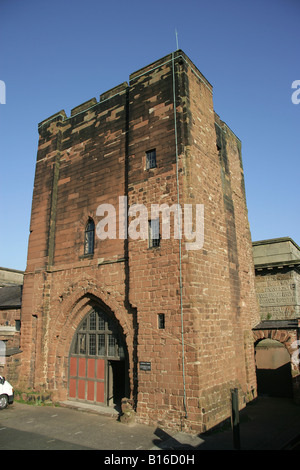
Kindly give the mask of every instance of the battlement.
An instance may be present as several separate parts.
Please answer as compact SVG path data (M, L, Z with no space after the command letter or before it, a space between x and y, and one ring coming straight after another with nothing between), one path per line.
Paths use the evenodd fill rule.
M39 130L41 127L54 121L66 121L72 118L77 115L87 111L102 103L107 100L112 98L115 96L125 92L128 86L128 82L123 82L123 83L105 92L100 95L99 102L95 97L71 109L71 115L69 118L64 110L62 110L42 121L38 125Z
M173 53L169 54L158 60L130 74L129 83L126 81L101 94L100 93L99 102L95 97L71 109L71 114L68 118L66 111L62 110L52 115L39 123L37 128L39 129L54 122L64 122L82 113L90 110L94 108L98 105L118 95L125 93L132 83L141 77L165 65L170 64L173 59L185 64L192 69L195 74L210 91L212 93L213 86L209 82L182 50L178 50Z

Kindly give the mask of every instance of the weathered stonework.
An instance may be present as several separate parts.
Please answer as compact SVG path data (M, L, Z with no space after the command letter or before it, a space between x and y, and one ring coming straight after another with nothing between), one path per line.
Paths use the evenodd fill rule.
M289 238L279 238L281 239L266 240L253 243L253 248L256 276L255 280L257 296L260 308L261 316L261 320L287 320L300 318L300 250L294 241Z
M214 111L211 86L183 51L177 51L130 75L129 84L125 83L73 109L69 118L63 110L40 124L27 265L23 291L21 348L23 352L20 386L51 391L56 400L67 400L69 392L70 351L75 332L92 308L99 307L116 321L125 341L130 397L133 401L137 420L146 423L195 431L207 430L230 416L230 391L234 386L240 389L240 407L256 396L256 384L252 328L260 321L255 293L252 249L245 197L240 141ZM94 253L84 253L84 234L87 221L91 217L98 224L96 211L100 204L112 204L116 209L116 221L120 221L119 196L126 196L128 207L143 203L150 213L150 204L203 204L205 212L203 248L187 251L185 243L173 238L172 226L170 239L161 239L158 247L149 248L148 240L125 238L100 240L95 236ZM157 166L146 170L146 151L156 148ZM164 314L165 326L158 329L158 314Z
M287 237L253 242L253 250L256 276L255 280L257 296L260 309L261 321L253 330L255 343L259 348L262 340L268 339L275 342L269 352L271 358L268 369L273 369L272 363L275 359L275 346L283 345L289 353L292 395L295 402L300 403L300 378L299 355L300 309L300 247L291 239ZM267 354L263 349L260 353L266 363Z

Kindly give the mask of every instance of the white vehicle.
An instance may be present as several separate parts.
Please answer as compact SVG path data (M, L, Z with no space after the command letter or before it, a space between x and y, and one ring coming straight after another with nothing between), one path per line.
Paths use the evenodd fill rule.
M6 408L8 404L12 404L14 399L14 392L13 388L9 382L5 379L5 377L0 376L0 410Z

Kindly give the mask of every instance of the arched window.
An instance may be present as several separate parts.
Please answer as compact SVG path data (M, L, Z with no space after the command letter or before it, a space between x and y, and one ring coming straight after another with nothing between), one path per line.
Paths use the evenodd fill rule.
M95 229L95 225L93 219L89 219L86 226L85 230L84 249L84 254L86 255L95 253L94 252L94 245Z
M82 355L107 357L124 360L124 349L120 333L111 319L101 310L93 309L84 319L79 326L76 333L71 350L71 355Z

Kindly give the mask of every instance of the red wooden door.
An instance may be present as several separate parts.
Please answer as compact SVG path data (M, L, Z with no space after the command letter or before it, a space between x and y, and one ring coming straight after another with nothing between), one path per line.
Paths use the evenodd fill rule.
M87 358L71 357L70 360L69 375L70 373L69 382L69 398L70 398L88 401L95 403L105 404L105 360L97 358Z

